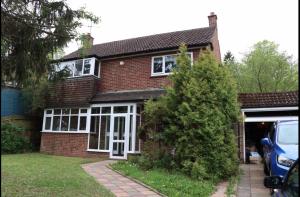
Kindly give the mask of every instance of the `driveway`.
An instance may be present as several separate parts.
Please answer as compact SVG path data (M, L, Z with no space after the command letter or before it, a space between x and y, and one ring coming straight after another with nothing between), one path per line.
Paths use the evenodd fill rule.
M270 197L270 191L269 189L264 187L263 181L265 176L263 170L263 164L241 164L240 167L243 171L237 189L237 197Z

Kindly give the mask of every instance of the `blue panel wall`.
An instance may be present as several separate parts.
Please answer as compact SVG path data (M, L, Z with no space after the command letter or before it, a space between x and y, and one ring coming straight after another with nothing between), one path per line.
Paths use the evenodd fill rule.
M23 100L21 95L21 91L19 89L2 87L1 90L1 117L5 116L16 115L24 115L24 109Z

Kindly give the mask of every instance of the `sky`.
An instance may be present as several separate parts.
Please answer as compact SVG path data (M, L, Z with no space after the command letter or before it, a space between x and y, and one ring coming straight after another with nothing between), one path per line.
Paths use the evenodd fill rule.
M77 9L84 6L88 11L101 18L99 24L93 24L91 29L89 22L85 22L83 27L78 31L81 33L90 33L94 39L94 44L98 44L113 41L149 35L204 27L208 26L208 16L212 11L217 15L218 33L222 59L227 51L231 51L237 60L241 60L244 55L250 51L252 46L259 41L265 40L269 40L279 44L279 50L293 56L294 60L298 61L298 36L299 32L298 15L298 0L205 0L111 0L67 0L67 2L72 9ZM66 55L78 49L79 44L74 41L67 46L64 50Z

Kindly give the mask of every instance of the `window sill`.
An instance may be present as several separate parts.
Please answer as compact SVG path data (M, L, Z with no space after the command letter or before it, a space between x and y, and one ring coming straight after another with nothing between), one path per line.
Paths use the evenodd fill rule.
M166 77L170 75L172 73L169 73L165 74L152 74L151 77Z
M43 133L56 133L71 134L88 134L88 132L86 131L40 131Z
M111 151L107 150L102 150L92 149L88 149L85 151L92 152L104 152L108 153Z

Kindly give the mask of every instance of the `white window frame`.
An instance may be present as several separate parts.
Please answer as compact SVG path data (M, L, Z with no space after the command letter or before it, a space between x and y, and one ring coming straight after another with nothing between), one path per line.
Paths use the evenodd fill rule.
M96 58L93 57L91 58L77 59L72 61L68 61L62 62L57 65L56 66L56 71L60 71L61 70L68 64L72 64L72 69L71 67L72 72L72 76L66 78L73 78L85 76L89 76L92 75L97 77L100 78L101 65L100 60L97 59L99 63L99 65L95 65L96 61ZM75 67L76 61L82 61L82 69L79 75L80 76L74 76L75 72ZM84 61L86 60L90 60L90 64L91 64L90 68L90 72L85 74L84 73L84 66L85 68ZM98 76L94 75L95 67L96 66L98 66L99 69Z
M157 76L166 76L172 74L172 72L166 73L165 70L165 57L168 56L175 56L175 59L177 55L178 57L178 54L165 54L167 55L153 56L151 59L151 75L152 77ZM162 72L156 72L155 74L154 69L154 59L157 58L162 58ZM193 52L188 52L185 54L189 54L191 58L191 62L193 63Z
M48 108L44 110L43 124L43 128L41 132L56 133L88 133L89 129L90 129L89 124L90 126L90 110L87 106L86 108ZM68 131L62 131L61 128L62 120L62 116L68 116L69 118ZM77 131L70 131L71 117L72 116L78 116L77 121ZM59 129L58 131L53 131L53 120L54 116L60 116L60 120ZM82 117L85 116L86 118L86 126L85 130L79 130L80 128L80 117ZM51 117L51 123L50 130L46 130L45 128L46 124L46 117ZM56 109L60 109L61 111L60 115L57 115L59 114L54 115L54 110ZM77 109L80 111L76 114L71 114L71 110L73 109ZM62 113L63 109L70 109L69 114L64 114ZM87 113L81 113L81 109L87 109ZM47 110L52 110L52 114L46 114Z

